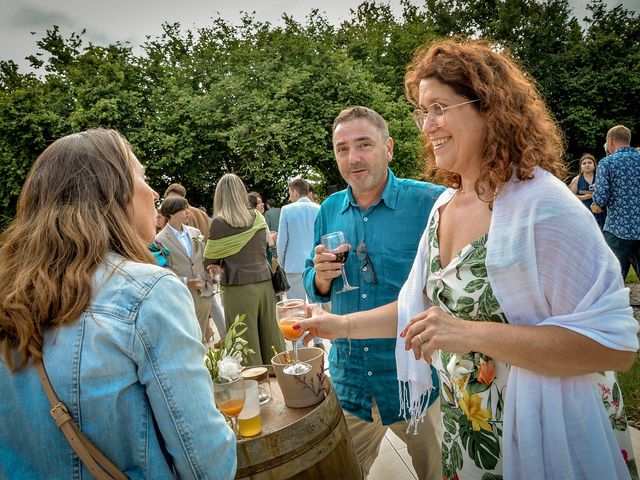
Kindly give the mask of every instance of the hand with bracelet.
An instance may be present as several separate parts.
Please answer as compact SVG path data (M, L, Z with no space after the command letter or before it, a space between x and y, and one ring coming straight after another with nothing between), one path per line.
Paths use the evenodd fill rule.
M324 311L317 305L312 306L311 317L300 321L292 328L308 330L308 334L303 341L306 345L314 335L331 340L338 338L357 339L380 338L397 338L397 301L391 303L369 310L340 315L332 314Z
M338 338L349 338L350 331L349 324L349 314L343 315L337 315L324 311L318 304L309 305L310 313L310 317L297 323L293 326L294 330L302 329L307 331L307 335L303 338L303 342L306 346L312 341L314 337L320 337L331 340Z

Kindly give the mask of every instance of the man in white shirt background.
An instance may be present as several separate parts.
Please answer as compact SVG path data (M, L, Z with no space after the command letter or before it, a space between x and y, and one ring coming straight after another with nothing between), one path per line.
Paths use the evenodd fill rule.
M298 178L293 180L289 184L289 194L291 203L282 207L280 214L277 242L278 259L286 272L291 287L287 294L287 298L305 298L305 292L302 282L302 273L305 268L305 262L312 252L314 237L314 223L320 207L309 199L309 185L306 180Z

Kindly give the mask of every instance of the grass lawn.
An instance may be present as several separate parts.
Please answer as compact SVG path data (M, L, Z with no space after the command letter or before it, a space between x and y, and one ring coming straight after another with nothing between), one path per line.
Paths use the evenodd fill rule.
M623 395L624 402L626 407L626 412L629 420L636 428L640 428L640 356L638 356L633 366L629 372L617 374ZM638 277L632 267L626 279L626 284L638 283Z
M623 398L627 415L630 423L636 428L640 428L640 357L637 357L632 369L628 372L618 374L619 383L623 394Z

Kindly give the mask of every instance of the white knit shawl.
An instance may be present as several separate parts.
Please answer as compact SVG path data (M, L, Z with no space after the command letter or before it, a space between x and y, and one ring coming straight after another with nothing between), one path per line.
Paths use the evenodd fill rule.
M555 325L575 331L613 349L627 351L638 350L638 325L629 306L629 292L624 286L617 260L606 244L592 215L561 181L542 169L536 169L532 180L522 181L512 178L495 200L487 244L487 272L496 298L511 325ZM595 479L630 478L601 400L594 387L592 375L572 377L550 377L512 366L508 377L503 424L503 447L504 477L508 479ZM402 404L414 425L425 415L419 404L432 387L429 366L404 350L404 339L397 338L396 357ZM429 249L426 230L420 242L418 252L408 279L400 292L398 304L398 334L413 316L432 305L423 293L427 272L425 262ZM428 225L434 212L451 198L455 191L450 189L444 192L433 207Z

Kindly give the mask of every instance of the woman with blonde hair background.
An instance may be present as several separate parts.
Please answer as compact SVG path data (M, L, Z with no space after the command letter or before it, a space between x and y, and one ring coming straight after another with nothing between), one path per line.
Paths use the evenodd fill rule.
M227 328L231 325L237 315L246 314L245 323L248 327L243 337L248 341L248 345L255 353L247 356L246 365L269 364L272 356L271 345L280 351L284 350L284 340L278 328L275 316L275 294L271 281L271 271L267 263L266 250L270 233L264 218L258 210L250 208L246 189L241 179L233 174L225 174L219 181L215 189L213 209L215 213L211 226L204 256L206 264L211 271L221 269L222 300Z
M129 478L233 478L235 471L235 438L213 403L211 381L203 362L204 348L189 292L171 272L156 265L147 247L155 238L156 194L146 183L143 169L125 139L114 130L94 129L63 137L49 146L35 162L20 194L16 217L0 239L0 344L3 360L0 364L0 414L5 420L0 425L0 478L65 478L90 477L89 471L78 459L49 414L50 406L34 365L43 361L55 392L85 436Z
M417 108L413 117L421 131L430 168L449 186L433 207L410 274L396 302L370 311L339 316L318 312L314 318L299 322L312 335L361 338L397 336L396 359L401 387L401 403L414 426L426 414L423 401L432 387L428 363L432 362L440 374L443 435L443 471L446 477L463 479L496 478L530 479L625 478L636 472L619 388L611 370L627 370L636 358L638 325L632 314L616 260L590 214L557 177L563 178L561 133L531 81L503 49L484 42L453 40L438 41L417 51L405 77L406 95ZM584 267L584 252L589 251L590 264Z

